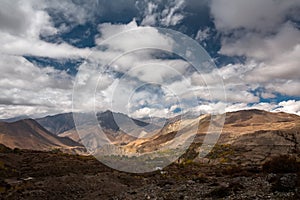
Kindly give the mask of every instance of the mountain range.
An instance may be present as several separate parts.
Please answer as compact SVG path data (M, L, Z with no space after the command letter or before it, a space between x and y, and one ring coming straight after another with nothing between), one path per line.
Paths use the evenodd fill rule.
M216 145L226 149L231 153L225 152L223 157L218 159L238 160L244 160L261 162L271 155L282 154L286 153L293 154L299 154L300 145L300 116L286 113L276 113L259 110L241 110L241 111L226 113L225 123L219 139ZM188 152L196 152L201 154L204 148L201 148L211 121L211 115L203 115L194 118L182 119L178 117L169 120L156 118L154 123L141 119L134 119L124 114L108 111L97 113L97 118L102 130L113 144L121 146L126 151L132 153L146 153L160 149L176 147L178 143L187 140L194 134L194 139ZM12 148L32 149L41 150L49 150L56 148L75 153L84 153L84 148L81 143L85 137L90 137L90 135L99 129L98 125L94 125L87 123L84 130L85 132L80 138L76 130L72 112L36 119L24 119L14 122L0 122L0 143ZM161 127L157 125L161 121L165 125ZM208 157L213 156L211 151ZM202 158L201 162L208 158ZM173 139L178 136L178 140ZM192 159L200 159L195 157Z

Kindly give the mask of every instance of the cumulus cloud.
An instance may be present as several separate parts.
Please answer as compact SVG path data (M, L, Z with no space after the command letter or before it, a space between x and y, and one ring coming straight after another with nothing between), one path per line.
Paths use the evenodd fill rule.
M82 109L94 109L96 96L96 109L107 110L113 103L117 111L126 112L131 109L134 115L140 117L145 115L164 116L171 116L176 114L175 110L187 110L194 107L197 112L214 112L225 107L224 91L227 95L228 110L255 108L274 111L282 111L299 114L299 101L287 101L276 103L259 103L260 99L276 98L277 93L289 96L299 96L299 75L300 34L299 27L295 21L299 21L299 1L295 0L278 1L270 0L259 1L221 0L210 1L211 14L215 27L200 27L192 34L199 43L209 39L211 33L217 31L221 41L220 53L229 56L240 56L245 58L243 63L229 64L218 69L200 74L194 72L186 62L178 58L172 58L155 49L159 49L172 52L177 41L172 40L153 27L142 28L141 26L177 27L190 14L185 11L186 5L192 6L196 2L183 0L167 1L154 0L148 1L123 0L110 2L98 1L89 2L67 0L62 2L57 0L52 1L44 0L38 2L33 0L25 1L4 1L0 6L0 52L1 56L0 67L0 86L2 94L0 98L0 117L19 115L18 111L28 115L70 111L72 90L74 79L64 71L57 70L53 66L39 67L27 61L23 56L41 56L47 58L87 58L85 63L80 66L80 74L76 77L78 90L78 99ZM99 34L95 36L96 48L77 48L63 41L51 43L40 38L56 37L63 32L67 32L77 25L84 25L88 22L94 22L105 21L97 26ZM150 82L155 83L163 83L162 87L142 86ZM192 58L191 51L187 50L186 55ZM135 16L137 9L142 16ZM223 84L217 76L223 77ZM182 100L178 106L178 96ZM132 106L125 106L130 101Z
M236 55L241 56L245 56L256 59L260 61L265 61L269 62L287 52L293 51L293 50L300 41L300 31L290 23L287 22L280 27L278 31L275 35L265 35L258 33L249 32L245 33L244 32L242 36L226 38L228 37L223 38L222 45L220 52L221 53L232 56Z
M49 16L47 12L40 10L35 10L33 7L33 1L11 1L3 0L1 6L0 11L1 21L0 19L1 28L1 32L7 32L13 35L25 36L34 37L38 37L39 34L48 35L57 33L56 27L54 28Z
M261 32L273 32L277 29L280 24L284 23L287 17L297 17L297 9L299 9L300 4L298 0L288 0L284 1L264 0L265 1L258 0L254 0L250 1L244 0L212 0L211 5L211 10L214 20L216 27L221 30L228 31L244 28L251 31L251 30Z
M265 81L267 82L274 79L294 80L298 79L300 75L299 68L300 59L298 55L299 55L300 51L300 43L294 47L294 48L289 51L284 52L268 62L263 62L258 65L247 77L249 80L261 82Z
M152 25L150 26L159 25L166 26L166 27L170 26L174 26L180 23L184 18L185 17L182 11L185 5L185 0L166 1L162 2L158 0L154 0L156 1L147 1L145 6L143 3L140 7L143 13L143 19L141 24L144 25ZM141 3L137 2L138 6Z
M119 50L124 52L140 48L146 48L155 47L158 49L162 49L171 51L175 42L171 38L167 37L160 33L157 29L149 27L147 28L143 28L139 27L134 19L129 23L124 25L116 24L106 23L99 25L99 30L102 36L96 39L96 43L99 45L103 45L109 47L113 50Z
M204 41L210 37L210 29L211 28L207 27L206 28L198 30L197 34L196 35L195 40L199 41L200 42Z
M0 10L1 21L0 26L0 43L1 47L0 54L19 55L31 55L38 56L59 58L82 57L86 56L91 52L87 49L78 49L65 43L55 44L46 42L40 39L41 36L53 35L57 33L57 30L54 26L49 15L45 10L39 9L35 1L3 1Z
M148 2L147 5L146 9L144 9L144 19L142 20L142 24L144 25L148 25L152 26L156 24L159 17L159 13L157 12L158 6L158 5L153 2Z
M165 83L172 81L170 82L180 81L184 73L189 65L188 63L182 60L165 60L157 59L155 60L150 60L138 63L135 65L133 67L128 73L130 76L135 77L144 82L151 82L159 84L167 84Z
M146 108L141 108L132 113L131 116L138 119L138 118L142 118L146 116L152 117L157 116L161 117L162 118L167 118L175 116L173 115L175 114L169 111L171 110L167 109L161 109L145 107Z
M1 55L0 64L0 86L1 90L0 105L2 113L1 118L13 117L18 111L18 115L22 114L27 115L37 115L41 114L54 113L58 111L63 112L71 110L71 93L73 85L73 78L64 71L57 70L52 67L40 68L27 61L25 58L17 56L9 56ZM6 107L8 110L4 111Z
M229 56L241 56L245 58L244 64L223 66L220 70L224 73L225 83L232 86L240 81L240 85L245 85L244 89L250 90L254 90L258 88L263 88L265 93L260 97L267 98L274 98L274 93L278 93L289 96L299 96L299 62L300 31L296 22L299 18L298 12L300 7L300 2L296 0L278 1L269 0L263 1L256 0L252 1L242 1L234 0L230 1L222 0L213 0L210 5L211 9L211 13L217 30L222 34L221 39L221 48L219 53ZM228 77L225 72L230 72ZM239 88L234 91L238 92Z
M269 63L278 63L278 60L282 59L288 61L280 56L291 56L295 54L292 52L296 49L300 42L300 32L295 23L289 21L297 16L297 12L292 12L300 8L300 2L296 0L278 1L269 0L263 1L256 0L252 1L240 1L234 0L228 1L220 0L213 0L211 4L211 11L217 30L223 33L222 42L220 53L231 56L245 56L259 61L263 61ZM286 55L290 53L291 55Z
M102 80L106 80L108 76L112 80L107 87L102 88L97 87L96 93L97 110L110 109L119 112L127 113L129 109L133 112L142 108L147 108L156 113L155 109L159 109L170 107L174 101L168 99L164 99L164 91L159 87L154 90L153 85L163 86L175 82L181 81L181 77L185 74L190 64L181 59L168 58L168 52L172 52L176 42L171 38L162 33L158 29L151 27L139 27L135 19L127 24L114 24L108 23L100 24L98 29L100 33L96 39L96 42L99 48L90 55L88 59L97 69L93 71L89 65L79 67L79 79L76 80L84 84L79 86L79 94L76 94L75 100L79 107L83 107L87 110L94 110L93 100L94 90L98 83L103 83ZM165 58L160 58L161 54L165 54ZM100 81L96 82L98 76ZM88 91L89 95L84 93ZM156 104L156 108L152 106ZM83 91L82 95L80 91Z
M275 111L284 112L300 115L300 101L290 100L286 101L284 101L279 103L279 107L275 109Z
M38 67L24 58L23 55L38 56L42 56L46 58L71 58L75 57L79 58L87 56L91 51L87 49L78 49L63 42L58 44L51 43L41 40L41 37L58 34L58 29L54 25L51 17L44 7L46 2L26 1L17 1L2 1L0 11L0 42L1 46L0 55L0 83L1 93L0 102L1 118L13 117L15 115L24 115L35 116L43 114L50 114L71 111L73 78L64 71L56 69L52 66Z
M173 26L179 23L184 17L185 16L181 13L177 13L184 5L184 0L175 0L173 4L167 8L165 8L162 12L162 16L161 23L166 26Z
M300 96L300 90L299 92L300 85L300 81L298 80L281 80L274 82L266 83L266 84L265 88L269 90L268 91L281 93L281 94L289 96Z
M227 112L232 112L242 110L256 109L274 112L285 112L287 113L300 115L300 101L290 100L286 101L284 101L277 103L269 103L265 102L255 103L250 105L246 103L230 103L220 102L214 103L208 102L204 102L195 108L195 110L197 110L202 113L219 113L218 111L223 110L219 108L226 107L225 110Z

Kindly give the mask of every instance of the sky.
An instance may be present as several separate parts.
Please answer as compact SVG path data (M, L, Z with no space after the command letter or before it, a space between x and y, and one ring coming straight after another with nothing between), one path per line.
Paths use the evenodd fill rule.
M210 113L222 110L227 112L245 109L261 109L274 112L281 111L300 115L300 0L202 0L147 0L143 1L129 0L67 0L63 1L55 0L2 0L0 8L0 118L8 118L22 115L38 117L60 113L93 109L104 111L108 109L129 114L137 118L150 116L169 117L184 111L192 111L198 113ZM214 64L209 70L197 69L186 60L174 53L178 51L178 40L168 37L163 33L163 29L179 32L196 41L209 54L201 53L186 56L189 58L209 55ZM142 47L156 47L151 49Z

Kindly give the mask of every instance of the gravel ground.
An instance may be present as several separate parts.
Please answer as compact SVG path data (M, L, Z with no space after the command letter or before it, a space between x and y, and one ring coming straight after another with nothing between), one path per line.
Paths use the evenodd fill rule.
M299 172L287 173L274 173L251 169L247 168L243 169L236 167L229 170L223 166L212 166L204 164L197 164L193 163L185 164L174 164L160 171L146 174L130 174L113 170L103 165L92 157L76 156L59 153L58 154L41 152L22 151L15 153L0 153L0 199L10 199L14 200L31 199L55 200L66 199L97 199L102 200L109 199L113 200L128 199L128 200L151 199L155 200L173 199L300 199Z

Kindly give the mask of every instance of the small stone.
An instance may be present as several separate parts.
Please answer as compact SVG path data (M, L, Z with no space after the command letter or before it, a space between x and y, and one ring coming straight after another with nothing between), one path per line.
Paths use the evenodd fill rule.
M283 187L292 189L295 188L297 180L297 175L295 174L288 174L284 175L284 176L280 178L280 182Z
M190 184L195 184L195 181L191 180L188 180L187 183Z

